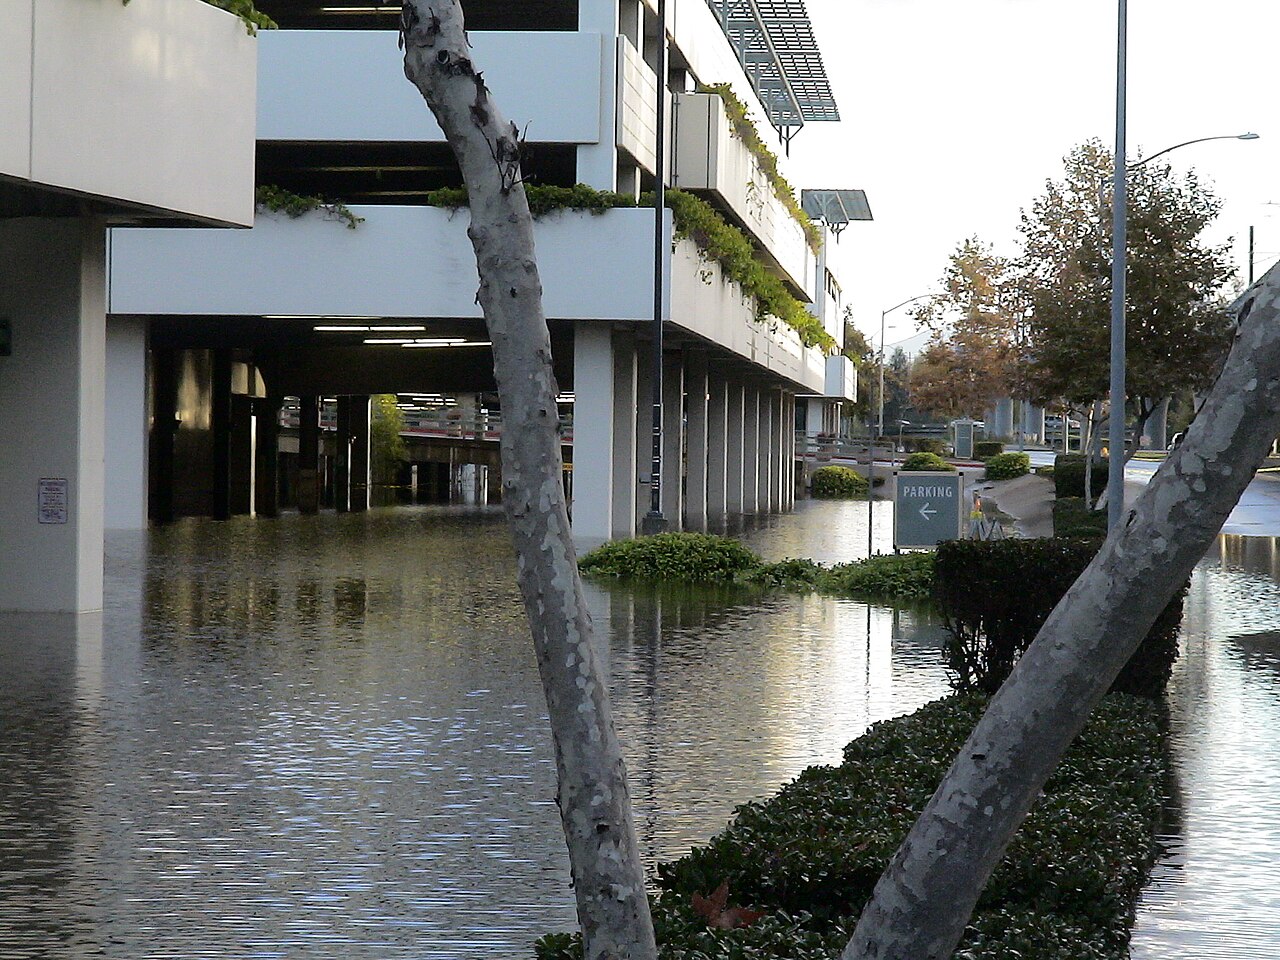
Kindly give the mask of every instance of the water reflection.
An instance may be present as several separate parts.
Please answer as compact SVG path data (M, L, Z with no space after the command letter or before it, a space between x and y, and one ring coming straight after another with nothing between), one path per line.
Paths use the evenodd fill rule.
M549 738L506 533L498 512L423 508L275 521L183 522L145 535L114 537L109 549L109 606L97 632L76 622L53 629L6 617L0 626L0 956L214 958L283 956L525 958L536 935L573 924L573 907L557 814ZM610 652L619 725L635 787L646 859L673 857L721 826L737 803L767 794L809 763L837 761L841 746L871 722L912 708L944 690L935 627L925 618L827 598L675 594L591 588L590 601Z
M1280 852L1276 783L1280 781L1280 748L1273 733L1280 728L1280 591L1277 540L1224 536L1196 572L1187 598L1182 656L1176 666L1169 696L1173 730L1173 755L1178 783L1178 803L1166 842L1168 853L1158 865L1140 905L1132 952L1134 958L1232 958L1280 955L1280 896L1271 880Z

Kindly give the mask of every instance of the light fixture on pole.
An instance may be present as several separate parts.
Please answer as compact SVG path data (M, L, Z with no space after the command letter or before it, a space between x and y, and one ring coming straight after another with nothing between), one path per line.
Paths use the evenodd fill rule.
M1116 143L1113 158L1113 241L1111 303L1108 493L1108 531L1119 523L1124 507L1124 473L1126 441L1126 319L1125 314L1127 255L1127 173L1184 146L1220 139L1256 140L1260 136L1255 133L1198 138L1180 143L1160 151L1131 165L1126 165L1127 21L1127 0L1118 0L1116 119Z
M663 423L664 278L663 274L665 237L664 223L665 207L665 123L667 84L666 0L657 0L658 58L657 72L656 117L654 252L654 281L652 331L653 341L651 378L652 436L650 479L650 508L641 521L642 534L649 535L665 532L668 524L661 507Z
M877 401L878 413L875 425L871 423L868 414L868 517L867 521L868 557L872 556L873 544L872 506L873 498L872 494L874 483L874 445L876 436L883 436L884 428L884 368L885 322L888 314L917 301L939 296L930 292L912 297L882 311L880 330L879 371L879 385Z

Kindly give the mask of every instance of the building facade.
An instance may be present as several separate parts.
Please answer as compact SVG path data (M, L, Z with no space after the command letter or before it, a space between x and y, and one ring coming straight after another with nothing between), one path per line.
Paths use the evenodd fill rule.
M271 196L320 197L343 203L295 216L260 206L253 230L113 231L108 305L114 327L145 334L145 355L133 355L133 369L148 371L149 401L122 409L122 419L148 425L149 450L112 473L111 486L149 489L149 509L119 516L122 527L193 512L219 516L278 508L279 408L297 403L300 415L294 502L314 510L326 442L341 505L356 510L368 504L368 395L398 393L407 409L450 403L493 414L495 388L464 209L447 205L461 179L443 136L416 90L403 77L397 47L398 4L259 0L282 29L258 35L257 183ZM852 365L812 345L781 320L759 318L757 304L677 210L666 212L656 254L653 208L623 206L604 210L556 209L538 218L535 240L558 379L572 410L572 508L575 533L585 544L635 534L648 506L655 263L664 276L663 512L672 528L703 529L723 516L787 510L794 497L794 436L797 423L823 423L826 406L853 399ZM577 185L632 200L653 187L658 145L658 91L664 90L667 184L692 196L745 239L760 266L839 343L843 332L839 288L826 268L824 227L806 225L734 115L741 103L774 153L783 153L805 123L838 118L801 0L672 2L665 26L648 0L467 0L464 4L477 67L503 111L522 127L524 176L533 187ZM343 427L326 439L317 438L316 413L324 397L335 397ZM662 43L668 52L666 76L658 80Z

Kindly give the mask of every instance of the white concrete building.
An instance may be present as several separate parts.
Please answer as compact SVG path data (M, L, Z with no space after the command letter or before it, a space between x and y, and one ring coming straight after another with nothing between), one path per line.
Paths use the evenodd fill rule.
M107 330L105 313L107 229L111 224L249 226L253 218L253 146L256 51L240 19L197 0L135 0L129 5L71 0L5 0L0 12L0 611L87 612L102 609L103 521L116 510L133 526L145 521L145 487L118 485L109 498L104 496L104 471L115 466L127 474L146 462L146 330L129 321ZM107 406L127 416L108 420Z
M460 184L448 146L418 93L403 77L396 34L399 6L340 0L257 0L283 29L259 34L257 182L344 202L361 221L353 230L320 211L295 219L260 210L253 231L113 231L109 311L123 329L148 330L152 345L151 462L152 516L274 509L274 417L283 396L300 396L309 412L316 396L493 390L492 368L475 293L478 282L463 212L430 205L429 191ZM736 134L722 97L698 89L726 83L748 107L777 154L805 122L838 117L801 0L679 0L661 28L651 0L465 0L474 59L501 108L526 131L525 174L536 182L636 194L653 184L656 150L659 39L667 42L668 183L702 197L748 237L762 263L841 340L842 310L821 249L777 196L758 158ZM755 305L690 238L679 238L668 211L661 246L666 295L664 510L672 527L703 528L728 514L785 510L794 498L793 439L798 395L835 401L853 399L852 365L802 343L799 334L781 323L757 322ZM648 504L650 340L653 311L653 209L553 212L537 222L537 250L561 388L573 393L573 520L584 543L634 535ZM304 415L299 483L315 483L315 440L309 433ZM204 469L212 469L211 499L176 503ZM118 473L121 488L146 487L146 457Z

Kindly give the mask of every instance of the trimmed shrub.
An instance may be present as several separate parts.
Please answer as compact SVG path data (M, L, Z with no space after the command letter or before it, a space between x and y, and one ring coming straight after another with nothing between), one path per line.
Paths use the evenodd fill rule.
M811 476L810 494L816 498L845 499L857 499L866 497L869 489L867 479L851 468L838 465L828 465L815 470Z
M668 533L608 543L579 559L579 567L584 575L690 584L712 584L823 593L886 602L929 602L933 592L933 552L923 552L874 556L868 559L827 568L809 559L786 559L770 564L737 541L727 537L692 533Z
M846 747L840 766L808 768L772 798L740 806L728 828L680 860L659 865L654 917L663 960L835 960L882 871L931 795L986 704L983 697L966 694L931 703L914 714L877 724ZM1156 850L1153 837L1160 821L1167 766L1163 714L1156 703L1113 695L1103 701L1055 771L982 895L956 956L968 960L995 960L1018 956L1049 960L1118 960L1125 957L1134 905ZM765 912L756 922L730 930L713 929L692 907L694 894L705 896L727 883L727 903ZM536 945L540 960L576 960L582 956L579 938L553 934Z
M824 592L845 596L903 601L927 601L932 597L934 553L930 551L893 555L889 554L873 556L864 560L838 565L823 573L819 585Z
M921 452L910 455L906 458L900 468L903 471L955 471L955 467L937 454L925 452Z
M607 543L578 560L580 569L588 573L631 579L645 579L684 582L726 582L761 565L759 557L739 542L730 538L704 534L674 532Z
M1011 452L1009 453L999 453L989 458L986 462L986 470L985 475L987 480L1010 480L1026 475L1030 472L1030 459L1028 454L1024 453Z
M902 444L906 452L920 452L933 453L941 456L945 450L945 444L941 438L920 436L903 436Z
M1055 500L1053 504L1053 533L1055 537L1094 537L1101 538L1107 534L1107 510L1090 510L1082 497L1068 497Z
M1004 446L1003 442L991 440L980 440L973 443L974 455L978 460L985 460L989 458L1000 454L1004 452Z
M1084 478L1086 461L1084 454L1060 454L1055 459L1054 470L1055 496L1059 498L1070 497L1083 498L1085 494ZM1095 498L1101 493L1107 482L1109 466L1107 458L1094 458L1093 465L1092 492Z
M1097 539L1040 538L989 541L959 540L938 544L934 569L935 597L949 635L945 646L954 689L993 692L1002 684L1055 606L1092 559L1102 542ZM1159 698L1168 681L1176 655L1185 586L1170 602L1112 686L1113 691Z

